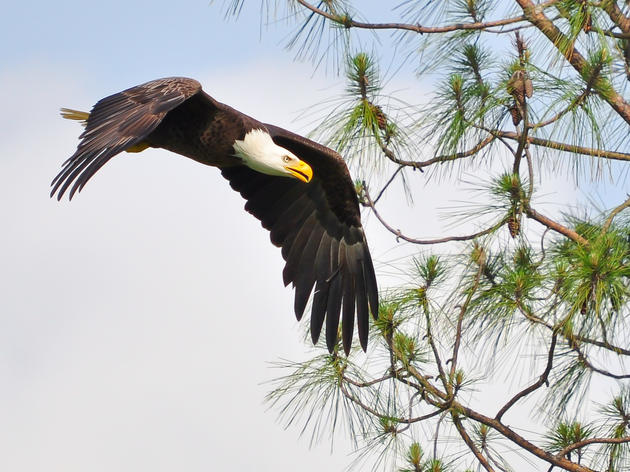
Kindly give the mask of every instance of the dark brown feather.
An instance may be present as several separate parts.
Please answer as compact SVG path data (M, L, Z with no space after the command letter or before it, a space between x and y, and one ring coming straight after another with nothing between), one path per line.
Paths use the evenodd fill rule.
M330 284L324 280L318 279L316 283L314 292L310 323L311 337L313 344L317 344L325 319Z
M345 353L348 354L351 348L354 326L355 300L355 282L353 274L349 273L347 277L344 278L342 314L342 342ZM344 245L344 252L348 247Z
M313 287L317 278L317 274L315 270L304 270L299 272L293 282L295 289L295 298L294 309L297 320L300 320L302 317ZM320 254L329 253L330 249L331 238L324 232L320 237L319 243L315 249L316 251L314 255L309 251L305 251L303 255L303 260L308 264L322 256Z
M297 274L302 269L301 265L303 253L310 239L320 238L324 228L317 223L317 216L315 211L313 210L312 214L307 218L293 240L291 249L286 258L286 264L283 273L283 279L285 286L294 281Z
M338 329L343 293L343 284L344 280L337 272L333 277L330 283L330 288L326 310L326 343L329 351L333 350L337 342ZM338 257L338 255L334 255L334 257Z
M75 153L66 162L63 169L53 182L51 196L56 193L59 201L67 189L72 185L71 197L110 159L127 148L144 140L155 130L168 112L202 90L200 84L193 79L179 78L171 78L153 81L104 98L94 106L87 121L86 128L80 138L82 139Z

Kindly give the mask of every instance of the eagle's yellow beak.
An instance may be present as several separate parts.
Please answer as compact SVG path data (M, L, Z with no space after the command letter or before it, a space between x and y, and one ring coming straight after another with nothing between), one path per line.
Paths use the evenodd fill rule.
M285 165L285 169L291 173L294 177L304 182L308 183L312 179L313 173L311 166L302 160L298 160L297 163L286 166Z

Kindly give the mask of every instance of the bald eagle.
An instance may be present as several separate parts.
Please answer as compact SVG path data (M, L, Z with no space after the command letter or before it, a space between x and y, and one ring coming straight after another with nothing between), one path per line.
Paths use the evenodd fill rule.
M333 150L279 127L262 123L216 100L204 92L197 80L176 77L150 81L104 98L96 103L90 113L61 109L64 118L84 120L85 128L75 153L63 163L62 169L52 182L51 196L60 200L68 189L70 200L105 163L122 151L139 152L149 147L163 148L207 165L218 167L231 186L247 200L245 209L256 217L270 233L271 242L279 248L286 263L282 274L285 286L291 283L295 290L294 309L297 320L301 319L313 291L310 325L313 344L317 343L325 320L327 348L331 353L337 343L340 316L343 347L347 355L351 347L355 321L361 346L366 350L368 337L369 311L376 319L379 305L376 277L360 218L358 199L348 169L340 155Z

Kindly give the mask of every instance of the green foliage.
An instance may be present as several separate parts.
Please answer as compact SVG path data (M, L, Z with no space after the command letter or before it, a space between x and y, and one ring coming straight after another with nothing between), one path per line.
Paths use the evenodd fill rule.
M413 337L401 332L397 332L393 338L393 349L399 359L404 365L408 365L419 358L419 348L417 340Z
M406 133L402 132L395 114L390 114L388 107L378 104L382 102L392 103L390 99L382 94L381 78L376 62L372 56L363 51L349 56L345 67L347 80L346 96L325 120L326 126L321 129L315 137L319 137L350 160L355 160L357 165L364 167L373 167L379 171L382 167L372 156L386 148L398 149L406 147L407 137Z
M370 333L374 335L373 342L390 342L395 334L404 324L408 323L411 315L409 310L405 309L405 305L409 303L409 297L402 297L398 294L391 293L388 298L387 296L380 299L379 316L373 323L373 328Z
M405 458L407 462L406 467L400 468L398 472L446 472L452 469L441 460L433 458L428 458L424 461L424 453L419 443L413 442L409 448Z
M604 418L603 428L607 436L613 438L622 438L630 436L630 388L626 385L618 395L613 398L609 403L601 406L600 411ZM623 443L619 444L605 445L602 455L607 458L609 470L621 471L623 467L630 459L630 443Z
M454 72L473 78L470 88L471 97L475 97L479 99L481 105L490 96L490 86L484 79L485 72L492 67L492 56L490 51L475 43L468 43L463 46L462 53L454 58ZM483 110L479 115L484 115Z
M547 433L546 438L549 449L554 452L558 453L578 442L588 439L593 436L594 429L577 421L571 422L559 422L552 430ZM566 453L568 459L571 459L571 455L575 453L580 461L583 454L583 448L577 448L572 451Z
M406 458L408 462L411 467L410 469L401 469L401 472L412 471L414 472L421 471L421 463L423 456L423 452L421 447L419 443L413 442L409 447L409 449Z
M423 287L426 289L440 285L444 282L448 271L448 268L443 260L438 255L432 254L427 255L421 255L414 258L413 261L415 272L415 277L418 278Z
M492 2L485 0L457 0L452 3L451 9L453 18L462 21L471 20L475 22L481 22L486 18L492 6Z
M547 440L550 444L550 448L556 452L559 452L563 449L576 443L587 439L592 436L593 430L579 422L575 421L571 423L563 422L558 423L555 427L547 436Z
M448 78L448 82L443 87L441 93L442 107L445 111L442 116L437 117L436 128L444 130L438 142L440 150L444 153L452 153L459 150L459 145L466 135L466 132L471 128L467 116L467 111L473 108L468 106L470 101L474 95L470 95L471 88L465 86L464 77L460 74L454 73Z
M624 319L619 316L620 309L627 304L630 293L630 246L626 231L618 227L603 233L601 227L585 221L575 221L576 231L587 238L591 244L587 246L565 241L551 247L555 255L556 271L551 273L555 280L557 293L567 312L563 320L569 333L573 332L588 335L598 335L605 339L609 338L608 331L616 331L618 323Z
M311 428L311 442L316 441L325 433L333 435L338 424L345 428L356 440L368 430L369 419L365 418L357 404L349 400L341 391L341 380L344 375L351 375L356 379L363 380L363 372L347 360L334 355L322 354L302 363L277 363L275 366L284 370L290 368L291 372L272 381L277 387L266 396L269 403L279 407L281 417L286 418L287 427L299 419L303 419L302 433ZM353 385L346 386L351 392L356 389Z

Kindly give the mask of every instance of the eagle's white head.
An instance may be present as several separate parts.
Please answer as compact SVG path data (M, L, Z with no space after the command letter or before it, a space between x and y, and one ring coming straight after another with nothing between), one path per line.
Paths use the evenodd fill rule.
M249 168L268 175L292 177L307 183L311 180L313 173L311 167L305 162L301 160L288 150L275 144L268 132L260 129L254 129L246 133L244 140L236 140L233 145L235 151L235 155L241 159Z

